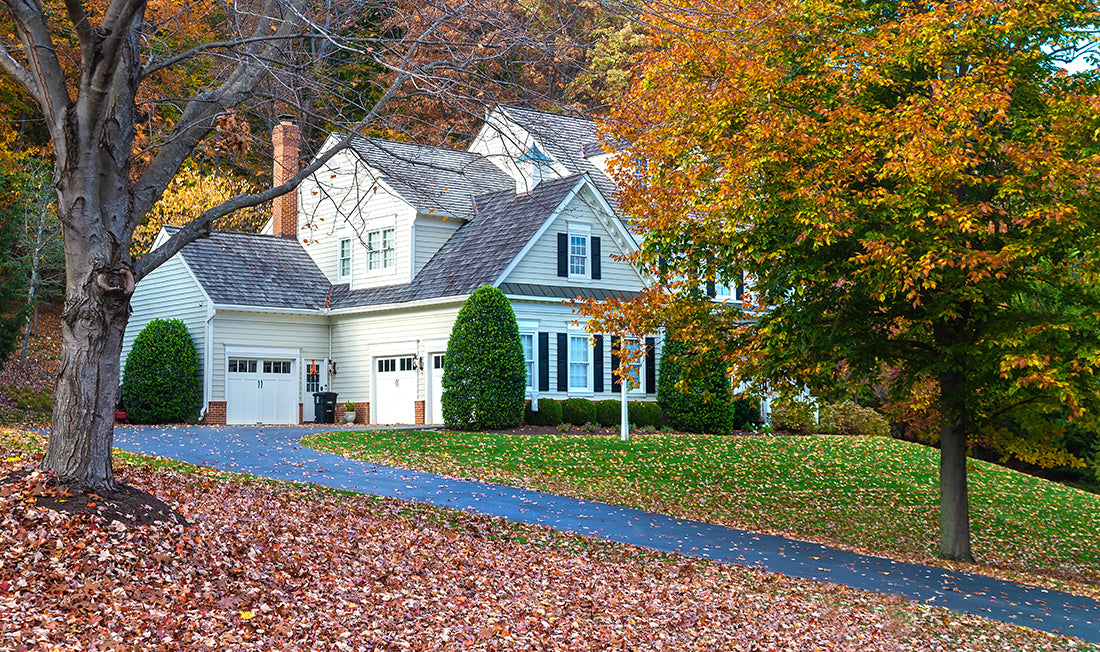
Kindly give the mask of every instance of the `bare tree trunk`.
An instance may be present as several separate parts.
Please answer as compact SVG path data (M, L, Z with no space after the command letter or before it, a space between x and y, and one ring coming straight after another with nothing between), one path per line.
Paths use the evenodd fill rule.
M113 442L114 410L118 398L122 341L129 315L129 298L133 291L133 275L123 268L112 270L91 270L83 276L83 282L69 291L62 316L62 358L54 395L52 423L47 451L41 463L41 469L55 471L60 482L77 491L113 491L115 486L111 463Z
M943 558L973 562L970 540L965 417L965 399L962 393L964 381L962 372L943 372L939 377L941 398L940 457L940 553Z

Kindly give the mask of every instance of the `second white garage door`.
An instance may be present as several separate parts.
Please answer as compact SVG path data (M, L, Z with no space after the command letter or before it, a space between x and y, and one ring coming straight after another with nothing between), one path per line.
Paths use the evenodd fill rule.
M415 420L415 402L417 394L418 373L415 368L415 357L411 356L376 358L375 365L375 399L373 409L372 421L379 424L413 424Z

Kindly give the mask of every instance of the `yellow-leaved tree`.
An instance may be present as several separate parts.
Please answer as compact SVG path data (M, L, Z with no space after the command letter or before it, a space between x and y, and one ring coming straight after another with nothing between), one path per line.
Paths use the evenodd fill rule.
M131 253L136 259L148 252L161 228L166 225L183 226L192 221L209 209L217 206L236 196L255 192L259 190L246 180L222 174L205 174L193 166L185 166L171 181L160 198L147 214L145 220L135 231L131 246ZM254 233L259 231L270 217L270 206L266 204L244 208L214 220L212 226L214 230Z

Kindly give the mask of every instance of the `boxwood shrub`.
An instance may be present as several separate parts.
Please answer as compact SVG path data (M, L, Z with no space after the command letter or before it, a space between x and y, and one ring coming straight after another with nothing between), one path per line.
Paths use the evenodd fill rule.
M459 312L451 332L444 363L442 405L443 419L447 428L460 430L509 428L519 425L523 417L526 371L523 349L514 313L509 301L498 288L483 286L472 293Z
M760 424L760 404L758 398L745 396L734 400L732 404L733 415L732 422L735 428L739 428L746 431L756 431Z
M824 405L820 410L820 432L830 434L860 436L889 436L889 425L884 417L873 409L860 406L850 401L845 401L840 403Z
M664 426L664 416L661 408L656 402L648 401L628 401L628 417L631 424L637 428L643 428L649 426L660 428Z
M124 367L122 386L122 395L128 418L134 423L172 423L190 421L196 417L201 402L201 383L196 349L185 324L180 319L154 319L145 326L135 339Z
M731 382L727 374L728 366L721 358L711 355L703 357L692 352L687 344L670 337L664 345L660 362L657 392L659 402L671 427L679 431L701 433L727 434L741 423L735 423L732 388Z
M540 398L538 401L538 412L531 409L530 401L526 402L524 420L528 425L545 426L556 426L562 422L562 409L561 405L558 401L547 398Z
M621 400L610 399L595 402L596 410L596 423L603 427L609 428L621 426Z
M597 411L596 406L591 400L584 398L568 398L561 402L562 414L561 418L563 423L568 423L579 426L589 423L596 423L597 419Z

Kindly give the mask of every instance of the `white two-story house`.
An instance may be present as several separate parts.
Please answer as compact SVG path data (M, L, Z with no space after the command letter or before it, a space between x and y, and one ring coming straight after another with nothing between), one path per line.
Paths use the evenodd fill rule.
M527 362L528 397L617 398L620 390L611 373L618 365L615 334L588 334L567 301L572 298L631 297L642 289L645 279L620 257L636 249L636 238L616 214L595 125L591 120L500 106L490 111L480 132L466 151L358 137L290 195L276 202L273 220L263 234L216 232L189 245L142 281L136 290L123 355L143 326L156 317L178 317L186 323L201 358L205 423L295 423L314 420L314 391L332 391L356 406L357 423L441 424L441 379L448 338L457 313L471 292L486 284L503 290L516 314ZM286 121L274 129L276 181L295 171L298 163L298 128ZM655 399L657 338L646 338L646 360L633 374L640 385L633 397Z

